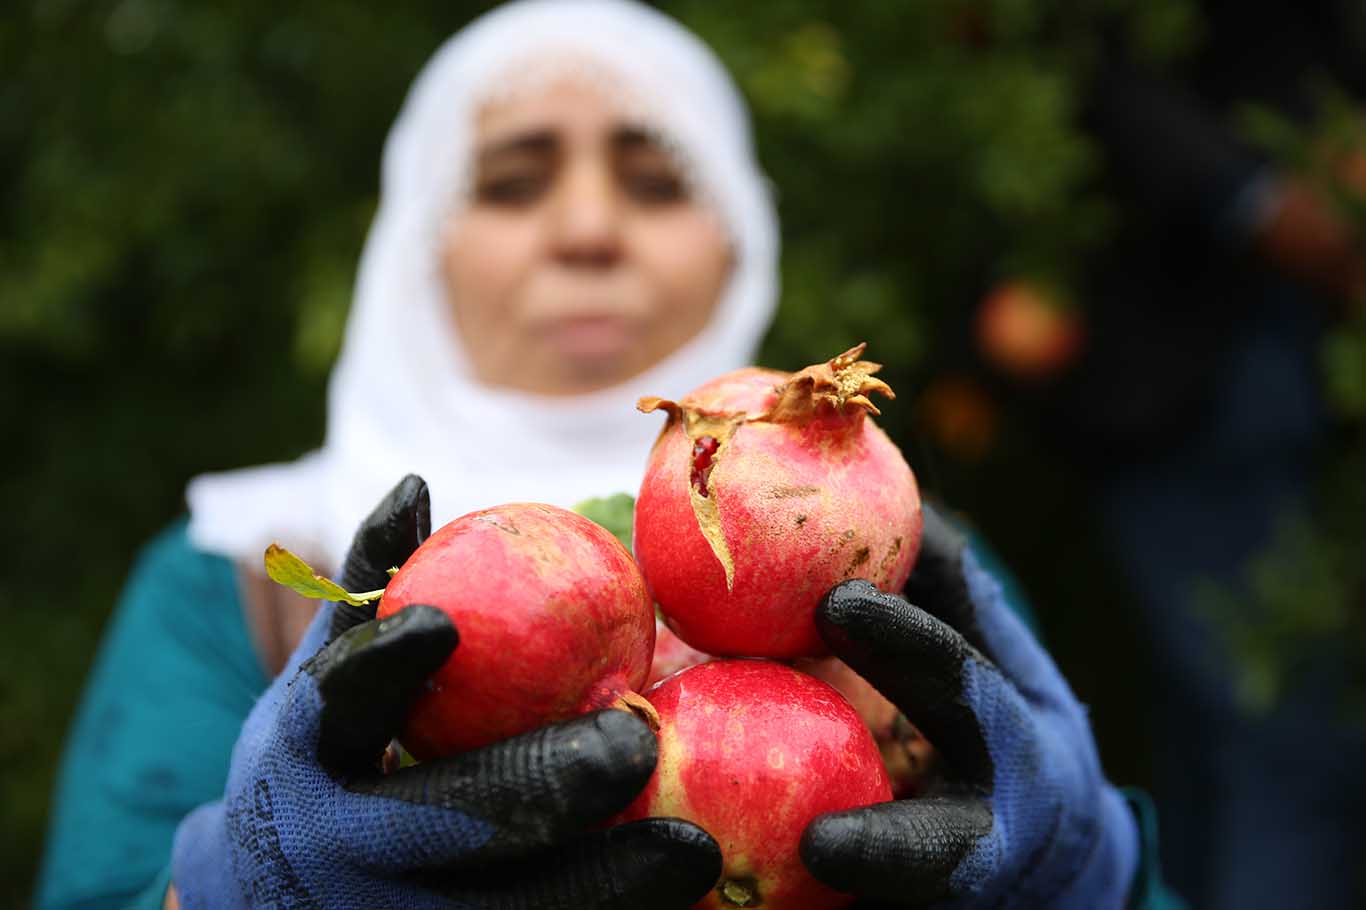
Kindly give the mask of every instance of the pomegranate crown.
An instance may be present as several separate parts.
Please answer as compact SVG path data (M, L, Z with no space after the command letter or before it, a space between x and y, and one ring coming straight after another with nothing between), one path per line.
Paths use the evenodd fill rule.
M826 362L810 366L794 374L784 383L776 388L778 398L768 416L775 421L802 419L827 409L841 414L853 407L877 415L881 413L868 396L875 392L894 400L895 395L890 386L873 375L882 368L881 364L858 359L867 346L865 341Z

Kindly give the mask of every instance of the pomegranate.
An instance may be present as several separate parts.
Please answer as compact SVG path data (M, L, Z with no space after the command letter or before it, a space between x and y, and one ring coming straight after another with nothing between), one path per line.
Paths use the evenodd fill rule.
M972 376L950 372L936 378L921 393L916 404L917 421L923 432L948 454L967 462L981 462L995 446L1001 423L998 405L984 385Z
M382 619L415 602L433 605L449 614L460 634L460 645L435 676L407 720L400 742L419 760L468 750L594 709L626 706L653 715L644 699L633 691L646 680L654 644L654 611L641 574L624 546L605 529L572 512L545 504L513 503L467 514L438 529L412 555L387 584L376 613Z
M1060 294L1039 283L1023 280L1013 280L997 284L985 298L977 314L975 329L978 348L988 361L1009 375L1028 381L1042 381L1061 373L1078 357L1084 342L1084 328L1078 313L1067 305Z
M796 668L826 682L837 690L850 702L872 734L877 744L889 776L894 796L899 799L912 797L922 793L937 764L937 753L929 742L892 702L887 699L865 679L841 660L830 657L818 659L799 659L793 663Z
M633 549L667 624L689 645L714 655L789 658L827 654L811 619L818 602L833 585L848 578L862 578L891 591L901 589L918 551L922 521L917 483L901 452L866 415L880 413L868 396L875 392L891 397L892 389L872 375L881 365L858 360L863 344L835 358L793 374L758 368L741 369L714 379L675 402L654 398L640 399L641 411L666 410L669 419L653 447L635 509Z
M932 746L898 708L848 665L834 657L802 658L793 662L794 667L829 684L849 701L874 737L889 776L895 798L910 798L922 792L937 764L937 754ZM646 687L651 686L681 670L712 659L709 655L688 646L661 622L657 621L654 657Z
M853 899L818 882L803 865L797 850L805 827L816 815L890 800L892 792L875 743L852 706L829 685L787 666L767 660L718 659L677 672L645 693L659 715L659 757L656 769L642 794L615 820L622 822L651 816L682 817L700 825L719 842L723 859L722 878L698 907L809 910L844 906Z

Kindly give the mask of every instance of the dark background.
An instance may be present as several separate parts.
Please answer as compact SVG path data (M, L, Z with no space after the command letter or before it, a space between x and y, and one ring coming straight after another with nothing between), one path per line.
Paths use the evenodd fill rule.
M381 144L412 76L440 41L490 4L321 2L197 4L167 0L35 0L12 5L0 22L0 394L4 417L0 589L0 904L19 905L31 887L59 745L100 634L136 548L182 510L185 481L201 472L295 457L320 442L326 374L341 337L357 256L376 203ZM865 339L899 395L881 421L905 450L925 489L965 512L1015 570L1040 613L1045 637L1093 717L1111 778L1143 785L1151 747L1144 735L1146 656L1117 577L1095 544L1083 487L1040 417L1035 393L1015 389L980 363L971 346L971 312L997 281L1027 275L1069 287L1086 257L1121 221L1096 147L1078 123L1082 96L1098 54L1097 21L1115 22L1134 53L1157 68L1179 60L1202 36L1198 16L1179 0L1089 3L846 0L733 4L680 0L662 5L716 47L753 105L761 161L777 187L784 234L784 290L780 317L764 348L763 364L793 370ZM964 375L979 407L962 409L969 445L937 423L926 392Z

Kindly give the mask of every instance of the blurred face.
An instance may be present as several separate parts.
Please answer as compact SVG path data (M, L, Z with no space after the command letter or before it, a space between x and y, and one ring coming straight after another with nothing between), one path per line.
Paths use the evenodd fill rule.
M695 336L709 321L730 273L731 251L719 219L693 197L675 162L641 125L623 116L593 88L567 81L486 107L478 116L470 203L449 221L442 239L442 266L455 321L477 379L486 384L546 395L577 394L612 386L650 368Z

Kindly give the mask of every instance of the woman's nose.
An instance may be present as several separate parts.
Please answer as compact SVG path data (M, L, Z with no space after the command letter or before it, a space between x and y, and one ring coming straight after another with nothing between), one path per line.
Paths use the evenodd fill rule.
M570 169L563 174L553 214L553 246L556 257L568 265L602 268L614 265L623 255L621 202L611 175L605 168L594 166L581 166Z

